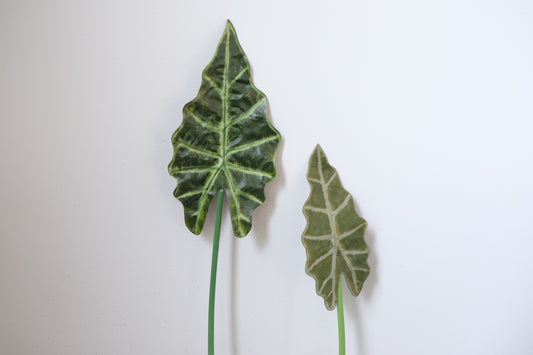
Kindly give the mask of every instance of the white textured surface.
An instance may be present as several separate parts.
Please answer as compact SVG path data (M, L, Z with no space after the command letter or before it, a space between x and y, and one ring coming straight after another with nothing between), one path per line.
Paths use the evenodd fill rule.
M243 240L230 237L229 215L224 215L217 295L216 355L333 354L337 352L336 313L326 311L304 269L305 252L299 238L305 223L301 208L309 191L305 178L307 158L319 141L369 224L372 272L359 299L345 297L348 354L366 355L397 354L524 355L533 353L533 257L533 207L532 121L533 113L533 4L529 1L295 1L118 1L1 1L0 11L0 353L12 355L43 354L206 354L208 286L214 213L200 238L191 235L184 226L182 206L171 195L176 182L165 171L172 154L170 137L181 121L181 108L197 94L202 70L211 58L228 17L232 20L255 73L255 84L269 96L272 122L284 136L278 159L279 178L267 187L268 201L255 212L252 233Z

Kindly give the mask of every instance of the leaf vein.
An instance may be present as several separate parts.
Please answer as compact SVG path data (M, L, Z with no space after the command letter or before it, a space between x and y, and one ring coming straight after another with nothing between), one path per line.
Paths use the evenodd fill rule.
M350 230L345 232L338 236L338 240L343 239L351 235L364 226L366 226L366 222L363 222L356 227Z
M201 155L207 156L211 158L220 159L220 155L213 153L213 152L202 149L200 149L189 144L183 142L183 141L179 141L178 144L195 153Z
M343 254L348 255L362 255L370 253L368 248L363 249L365 250L342 250Z
M272 141L278 139L278 137L274 135L269 137L258 140L248 144L242 145L236 147L230 148L227 154L228 156L232 154L252 148L256 148L256 147L261 145Z
M232 126L247 118L260 107L265 103L266 103L266 99L267 98L263 97L249 109L245 112L240 114L240 115L235 118L234 117L228 125Z
M331 248L330 250L325 253L314 261L309 267L308 270L310 271L315 267L321 262L331 255L332 255L333 251Z
M335 169L334 173L325 184L327 188L329 185L329 183L330 185L332 181L336 178L338 174L336 170Z
M330 241L332 240L332 235L317 235L319 236L304 235L303 238L304 238L315 241L321 241L325 240Z
M261 203L262 205L262 201L260 200L256 197L252 195L241 190L238 190L237 194L254 202L260 205Z
M236 78L233 78L229 84L230 87L248 70L248 67L244 67L235 77Z
M188 113L192 119L203 127L216 132L221 133L222 131L222 129L221 128L208 123L197 116L194 112L190 111Z
M209 167L201 168L196 167L192 168L182 168L174 167L170 170L172 174L199 174L203 173L210 172L214 169L213 167Z
M203 79L207 81L215 91L221 95L222 95L222 88L210 77L206 75L203 75Z
M182 194L176 197L179 199L188 197L200 194L204 192L206 190L202 189L198 189L196 190L190 191Z
M272 178L273 174L262 171L249 168L241 166L228 162L226 164L228 168L228 169L236 171L247 174L259 176L264 177Z
M332 276L331 275L329 276L325 279L318 292L320 294L322 294L322 292L327 283L331 278L332 280Z
M308 181L314 182L317 183L322 184L323 182L318 179L312 178L311 177L307 177Z
M236 191L237 189L234 183L233 177L231 175L227 169L224 169L225 176L228 183L228 186L231 192L230 194L230 198L232 198L235 208L237 215L237 219L241 219L241 217L245 216L239 211L241 211L240 204L238 198L236 198ZM238 228L240 233L243 234L243 232L242 227L240 223L238 223L237 228Z
M200 211L202 211L206 203L206 201L209 191L211 191L213 185L220 172L220 165L215 172L210 176L205 188L200 198L198 207L193 215L197 216ZM198 223L199 219L197 218L196 217L195 225L195 229L198 230Z
M333 211L333 215L336 216L343 208L347 206L347 205L351 199L351 195L349 194L347 194L347 195L343 202Z
M328 213L327 209L313 206L304 206L304 209L314 212L326 214Z

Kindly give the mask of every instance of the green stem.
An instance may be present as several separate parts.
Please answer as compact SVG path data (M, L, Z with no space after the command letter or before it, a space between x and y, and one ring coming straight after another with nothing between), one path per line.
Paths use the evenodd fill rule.
M216 279L218 259L219 244L220 238L221 221L224 191L219 189L217 197L217 204L215 228L213 242L210 285L209 302L208 334L208 355L214 355L214 317L215 299Z
M338 324L339 346L339 355L345 355L345 336L344 315L343 306L342 285L342 281L339 277L338 287L337 300L337 310Z

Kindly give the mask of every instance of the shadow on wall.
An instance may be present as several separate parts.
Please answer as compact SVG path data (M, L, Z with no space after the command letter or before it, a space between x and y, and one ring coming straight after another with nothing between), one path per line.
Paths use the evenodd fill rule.
M355 326L354 336L357 349L356 353L359 355L367 355L367 350L365 340L367 337L364 333L365 325L360 316L360 307L364 307L364 305L372 302L373 297L372 297L378 281L377 264L376 254L373 247L374 246L375 236L374 232L371 228L367 228L365 235L365 240L371 251L369 255L368 263L371 271L363 286L363 289L358 297L353 297L346 286L346 282L343 282L344 306L345 311L348 317L344 317L351 321Z

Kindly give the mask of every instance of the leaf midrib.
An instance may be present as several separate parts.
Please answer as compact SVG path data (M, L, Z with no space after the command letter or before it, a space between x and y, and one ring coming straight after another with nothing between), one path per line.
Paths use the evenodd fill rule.
M226 168L227 166L227 158L229 149L228 144L229 117L228 94L230 84L228 81L228 75L230 52L230 43L229 39L230 33L229 29L225 34L224 44L225 48L224 66L222 82L222 88L220 93L222 97L222 115L220 131L220 139L221 155L217 165L216 170L210 178L206 187L205 193L201 196L201 205L199 210L202 210L205 205L208 194L222 170L228 183L227 186L230 191L230 196L236 196L236 189L231 175ZM233 202L240 217L246 217L239 213L240 205L238 199L236 197ZM240 223L237 223L240 232L243 233ZM246 71L244 70L238 74L237 79Z
M335 284L336 280L335 278L336 272L336 262L338 246L337 233L335 226L335 222L334 217L332 214L332 210L328 195L327 194L327 186L324 177L322 169L322 159L321 154L317 154L318 164L318 169L321 182L321 188L326 206L328 218L330 223L331 233L334 240L331 240L332 244L332 269L330 276L325 280L321 287L320 292L322 291L327 282L331 277L332 281L332 293L337 285ZM331 177L334 178L335 174Z
M204 209L208 197L213 185L221 171L225 167L226 157L227 131L227 120L228 114L227 95L228 89L227 84L227 74L229 63L229 31L226 31L224 44L225 48L224 68L223 73L222 87L220 91L217 87L212 84L212 80L208 79L207 81L222 95L222 117L221 122L222 126L218 128L220 136L219 144L221 148L221 157L217 156L218 160L218 164L215 167L214 173L210 176L200 200L199 207L196 211L197 214ZM195 230L199 230L198 224L200 219L196 219Z
M324 282L320 289L322 291L328 279L333 279L333 287L330 293L326 297L335 292L336 288L335 282L336 268L336 258L339 251L351 274L358 292L360 292L360 288L357 283L358 279L356 275L355 271L368 271L366 269L355 266L346 255L347 254L355 253L355 250L350 253L344 251L339 245L339 241L351 235L364 226L366 222L362 223L350 230L338 235L335 225L336 214L348 204L351 196L348 193L345 199L334 211L331 205L327 191L328 186L335 178L338 174L336 169L328 181L327 183L323 175L322 164L322 159L320 154L318 154L318 163L320 179L320 183L332 232L331 235L333 237L331 241L333 245L331 250L332 258L332 271L329 277ZM356 251L357 254L364 254L366 250L360 251Z
M229 198L234 197L232 201L239 219L250 222L250 219L245 215L240 213L241 209L238 195L251 200L258 204L263 203L254 196L243 192L236 187L230 170L238 171L244 174L249 174L264 177L272 178L272 174L232 164L227 160L229 156L244 150L255 147L274 140L278 138L277 136L267 137L259 141L230 148L228 140L229 132L230 127L248 117L266 102L264 96L248 110L231 122L230 118L228 100L230 87L234 83L248 70L248 67L243 68L236 76L233 80L229 81L228 75L230 60L230 41L231 29L227 29L223 43L224 47L224 67L221 88L213 86L221 96L222 100L222 118L219 126L203 125L209 129L218 131L220 135L220 156L217 156L218 162L213 168L216 169L207 181L205 190L200 199L200 205L198 211L202 210L207 202L207 199L212 188L219 175L223 173L227 182L226 187L229 191ZM242 225L238 223L239 232L244 235ZM197 153L205 153L204 155L214 157L207 152L203 152L197 151ZM210 80L207 80L213 85ZM196 117L193 117L197 122Z
M228 73L230 57L230 29L227 30L225 44L225 56L224 60L225 62L223 76L223 86L222 90L223 98L223 115L222 119L223 127L223 133L221 137L222 159L220 163L225 176L230 193L229 197L236 196L236 190L232 176L226 168L227 166L228 141L229 128L230 124L229 119L228 94L229 88L231 84L228 81ZM233 200L237 213L241 216L240 209L240 203L236 197ZM243 234L242 228L240 223L237 223L240 233Z

